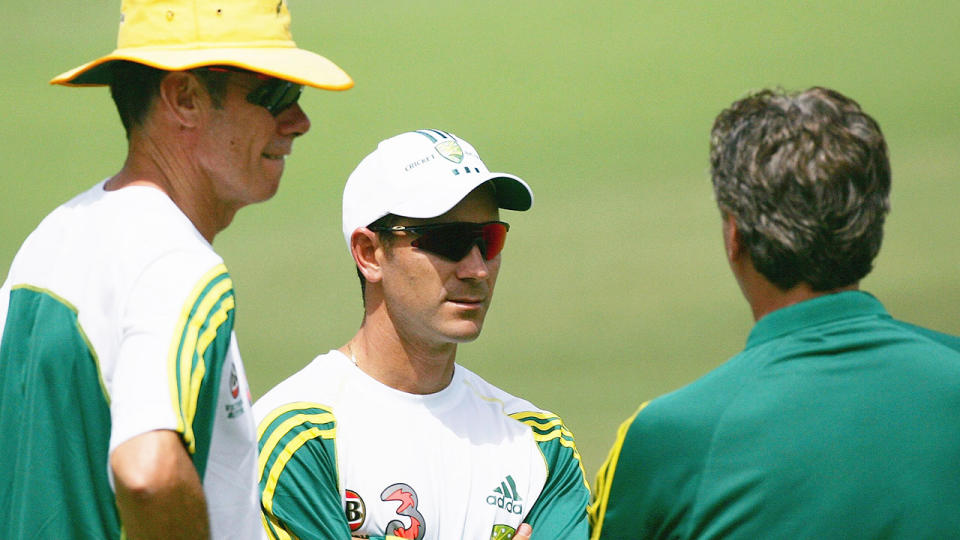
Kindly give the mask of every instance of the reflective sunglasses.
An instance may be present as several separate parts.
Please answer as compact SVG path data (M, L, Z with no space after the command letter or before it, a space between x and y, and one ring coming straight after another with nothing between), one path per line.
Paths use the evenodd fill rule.
M501 220L480 223L468 222L455 222L408 226L370 227L370 230L377 232L408 232L418 237L410 243L414 247L441 256L455 262L460 261L469 254L474 245L478 246L484 259L490 260L496 257L503 249L509 225Z
M264 82L249 92L246 98L248 102L266 108L273 116L277 116L297 102L303 89L303 85L284 80L247 70L225 66L212 66L201 68L209 71L245 73L252 75Z

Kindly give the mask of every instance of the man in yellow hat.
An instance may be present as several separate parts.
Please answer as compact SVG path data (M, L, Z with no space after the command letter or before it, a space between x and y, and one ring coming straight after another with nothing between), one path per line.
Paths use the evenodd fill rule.
M260 538L255 433L249 391L234 334L234 295L230 275L210 244L241 206L269 199L275 192L294 139L309 130L309 119L296 103L303 85L339 91L353 86L349 76L324 57L296 48L289 31L290 15L284 0L123 0L117 50L57 77L51 83L75 86L109 85L128 137L128 155L120 171L53 211L22 244L0 292L0 461L6 471L0 484L1 538Z

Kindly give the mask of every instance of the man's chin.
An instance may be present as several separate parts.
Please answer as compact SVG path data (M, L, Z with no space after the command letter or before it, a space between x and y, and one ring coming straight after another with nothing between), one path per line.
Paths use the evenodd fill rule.
M264 202L274 197L277 193L279 189L279 178L275 179L268 179L263 182L262 188L256 195L255 199L250 202L257 203Z
M448 338L451 341L455 343L467 343L476 340L480 335L482 328L482 324L478 325L472 322L469 328L465 324L460 328L454 329L446 333Z

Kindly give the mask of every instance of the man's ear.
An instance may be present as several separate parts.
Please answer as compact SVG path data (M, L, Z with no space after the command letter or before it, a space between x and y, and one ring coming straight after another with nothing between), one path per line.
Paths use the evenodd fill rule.
M368 283L374 283L379 282L382 278L382 271L379 258L377 256L377 252L381 245L378 237L376 233L365 227L362 227L355 230L351 236L351 253L357 267Z
M160 83L157 106L161 107L165 113L171 116L173 121L185 128L196 127L199 123L203 108L211 105L210 98L204 86L196 76L188 72L177 71L168 73Z
M723 219L723 233L725 250L728 262L732 264L738 261L742 255L744 247L742 243L742 239L740 233L738 232L736 220L733 215L724 212Z

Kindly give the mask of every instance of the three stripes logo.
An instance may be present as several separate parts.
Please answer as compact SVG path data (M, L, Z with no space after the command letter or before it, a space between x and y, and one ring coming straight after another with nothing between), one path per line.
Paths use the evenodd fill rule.
M493 494L487 496L486 500L487 504L493 505L513 514L522 514L522 499L517 491L516 484L512 476L508 475L499 483L501 484L493 489Z

